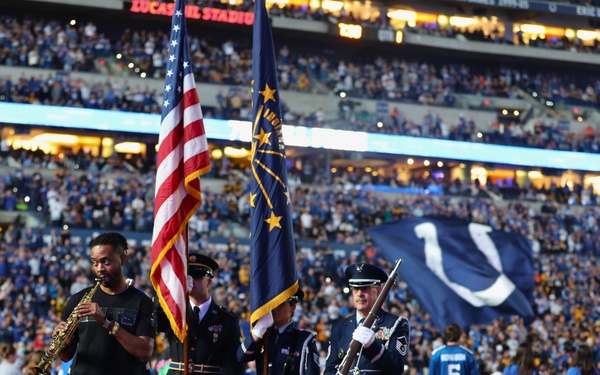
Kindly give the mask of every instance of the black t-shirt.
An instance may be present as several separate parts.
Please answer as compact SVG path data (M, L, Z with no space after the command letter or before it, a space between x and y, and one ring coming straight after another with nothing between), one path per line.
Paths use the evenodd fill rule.
M128 374L136 375L149 374L148 366L127 352L114 336L109 335L108 330L104 328L91 317L85 317L74 334L79 343L71 368L70 375L111 375ZM151 299L142 292L131 286L121 293L116 295L109 295L98 288L91 301L98 303L109 319L120 324L120 329L124 329L136 336L147 336L152 338L156 337L155 312ZM79 292L70 297L64 311L64 317L68 317L90 287Z

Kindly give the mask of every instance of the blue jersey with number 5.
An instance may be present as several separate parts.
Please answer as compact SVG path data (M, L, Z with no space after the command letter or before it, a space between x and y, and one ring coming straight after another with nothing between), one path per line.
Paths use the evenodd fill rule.
M429 375L480 375L478 364L473 353L468 349L459 345L450 345L448 346L443 346L433 351L430 361L429 370Z

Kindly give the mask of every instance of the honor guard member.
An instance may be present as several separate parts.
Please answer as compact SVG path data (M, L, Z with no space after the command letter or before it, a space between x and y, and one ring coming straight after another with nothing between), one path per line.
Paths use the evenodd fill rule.
M332 326L326 363L325 375L335 375L349 348L352 339L361 343L361 347L352 365L350 372L360 374L380 374L399 375L403 373L409 345L409 321L404 317L399 317L380 309L374 312L376 318L371 328L363 327L362 322L368 315L382 290L382 285L388 278L387 274L379 268L370 264L358 263L346 268L345 273L352 291L352 299L356 309L355 313L343 319L336 321Z
M187 287L189 294L189 301L187 314L188 332L187 338L189 351L188 358L188 374L221 374L234 375L243 374L244 370L242 365L236 360L236 351L240 344L241 336L238 318L231 312L213 302L209 290L213 283L214 272L220 267L212 258L199 253L190 253L188 257L188 274ZM171 361L168 374L173 375L183 374L184 368L184 344L180 342L171 330L168 320L159 306L158 323L159 332L166 332L170 344L169 348Z
M281 304L268 314L267 319L259 319L252 331L252 335L245 339L238 350L238 359L242 362L256 361L257 374L264 374L264 362L265 348L264 341L268 340L266 346L268 365L268 374L277 375L320 375L319 356L316 344L315 333L296 328L292 322L292 317L298 303L304 296L303 291L299 288L297 293L285 302ZM266 331L267 335L263 338Z

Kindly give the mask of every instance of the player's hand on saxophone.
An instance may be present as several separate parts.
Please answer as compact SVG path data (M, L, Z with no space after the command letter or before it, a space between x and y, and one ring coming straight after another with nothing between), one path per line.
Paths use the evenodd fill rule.
M85 316L94 317L92 318L101 325L103 325L107 319L106 315L102 310L98 304L94 302L83 302L75 307L74 312L78 314L79 317L87 317Z
M68 323L65 321L61 321L54 329L52 335L52 339L57 339L58 335L62 332L66 332L68 329ZM73 336L69 336L71 337L66 338L64 345L67 346L72 343L74 339Z
M59 333L63 332L67 329L68 325L67 324L65 321L61 321L54 329L52 334L52 338L56 338L57 337Z

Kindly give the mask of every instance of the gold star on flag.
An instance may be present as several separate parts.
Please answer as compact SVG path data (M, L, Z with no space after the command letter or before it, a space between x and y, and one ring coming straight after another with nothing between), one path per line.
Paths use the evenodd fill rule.
M260 134L252 136L255 138L259 140L259 147L261 147L264 143L271 144L269 139L271 132L265 133L264 129L262 127L260 130Z
M267 102L270 98L271 100L276 101L274 97L274 95L277 90L273 89L270 89L269 85L267 83L266 85L266 89L262 91L260 91L258 92L264 96L264 103L268 103Z
M265 222L269 223L269 231L272 231L274 227L282 228L280 222L283 217L284 216L276 216L272 211L271 214L270 218L264 220Z
M257 194L254 194L250 193L250 205L251 207L255 207L255 199Z

